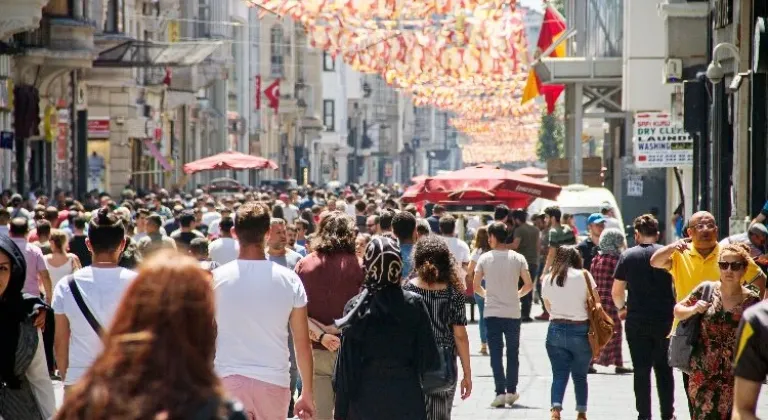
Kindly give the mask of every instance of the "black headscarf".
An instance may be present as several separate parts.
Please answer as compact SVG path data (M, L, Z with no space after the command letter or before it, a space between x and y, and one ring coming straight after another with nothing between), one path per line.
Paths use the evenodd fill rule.
M11 265L11 272L9 282L6 288L0 296L0 352L0 384L5 383L9 388L18 389L21 384L21 380L15 373L16 356L20 331L20 324L27 321L41 309L48 307L39 297L22 293L26 277L26 262L21 251L13 241L6 236L0 236L0 251L9 257Z

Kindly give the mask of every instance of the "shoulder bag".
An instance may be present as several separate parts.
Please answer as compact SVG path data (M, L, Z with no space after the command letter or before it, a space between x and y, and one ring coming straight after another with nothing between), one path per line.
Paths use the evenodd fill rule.
M83 315L86 319L89 324L93 329L98 336L101 337L102 331L102 327L86 304L84 300L78 285L77 284L74 276L71 276L68 282L71 291L77 305Z
M670 367L677 368L686 373L690 373L690 360L694 346L698 343L700 335L701 323L702 314L697 313L685 320L678 322L677 327L670 337L670 342L668 352L668 363ZM703 287L701 300L709 303L714 287L714 282L705 282L700 286Z
M587 310L589 325L588 339L592 351L593 357L597 357L613 336L614 321L605 311L602 307L599 297L593 287L588 274L586 270L583 270L583 275L587 285Z

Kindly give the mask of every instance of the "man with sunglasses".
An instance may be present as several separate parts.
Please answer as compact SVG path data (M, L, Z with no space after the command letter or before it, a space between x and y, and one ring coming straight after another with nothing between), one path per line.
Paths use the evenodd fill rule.
M654 253L650 261L653 267L667 270L672 275L676 294L676 302L684 300L702 281L715 281L720 278L720 270L718 263L720 248L718 241L718 229L713 215L705 210L692 215L687 228L687 232L690 239L684 239L663 247ZM749 265L743 278L747 283L751 283L758 287L762 296L765 289L765 276L756 265ZM683 374L683 381L687 394L688 386L688 375ZM692 409L689 398L689 410L692 416Z

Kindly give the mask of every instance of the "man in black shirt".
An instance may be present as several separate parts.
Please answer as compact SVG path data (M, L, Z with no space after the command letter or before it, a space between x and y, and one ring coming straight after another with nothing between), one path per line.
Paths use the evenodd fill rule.
M86 236L84 231L86 226L86 219L82 216L76 216L72 222L72 228L73 236L69 243L69 252L70 252L78 257L81 263L82 267L89 267L92 263L92 256L86 244Z
M674 419L674 380L672 368L669 366L667 356L669 344L668 336L673 322L673 312L676 301L673 291L671 275L667 271L651 267L650 257L663 246L656 244L658 237L658 220L649 213L634 220L635 240L638 245L625 251L621 256L615 271L612 297L622 319L626 317L625 330L634 369L634 390L639 420L651 419L651 369L655 371L657 389L661 410L662 420ZM626 301L625 294L627 289L631 290Z
M170 236L176 243L177 250L188 250L193 239L200 238L204 238L204 236L199 232L195 230L195 216L193 212L189 211L184 211L178 219L180 228L174 232Z
M739 328L734 366L735 378L733 416L733 420L757 420L756 413L756 407L762 383L768 376L768 301L764 301L749 308L744 312Z
M587 221L588 227L588 237L576 246L583 259L583 268L586 270L590 270L592 260L596 254L600 236L605 228L605 218L599 213L594 213L588 217Z

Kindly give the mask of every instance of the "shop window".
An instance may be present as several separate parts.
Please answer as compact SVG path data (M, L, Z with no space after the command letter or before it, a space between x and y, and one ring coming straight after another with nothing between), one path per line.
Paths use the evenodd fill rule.
M326 131L335 131L335 104L334 100L323 100L323 122Z
M285 44L284 31L281 25L277 24L272 27L270 33L270 51L271 77L276 78L283 77L284 73L284 56L287 49Z

